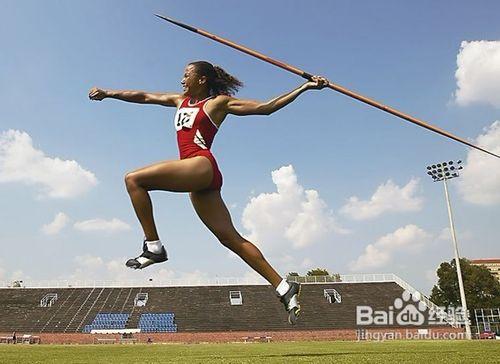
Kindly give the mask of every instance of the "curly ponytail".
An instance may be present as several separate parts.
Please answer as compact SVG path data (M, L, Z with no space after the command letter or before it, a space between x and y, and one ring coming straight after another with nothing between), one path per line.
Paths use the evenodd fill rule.
M207 83L210 93L214 95L226 95L230 96L235 94L243 85L241 81L229 74L219 66L215 66L208 62L204 61L196 61L189 64L194 66L197 74L201 76L207 76Z

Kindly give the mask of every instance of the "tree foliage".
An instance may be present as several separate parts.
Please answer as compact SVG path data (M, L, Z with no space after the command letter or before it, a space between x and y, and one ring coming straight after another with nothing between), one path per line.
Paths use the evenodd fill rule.
M466 259L460 259L460 265L462 273L467 304L467 308L471 311L476 308L493 308L500 307L500 283L496 278L486 267L473 265ZM452 306L456 307L461 306L458 278L456 268L455 259L450 262L445 262L441 263L437 271L438 279L438 283L433 287L430 299L439 306Z
M310 269L306 274L306 276L329 276L330 274L326 269L320 268Z

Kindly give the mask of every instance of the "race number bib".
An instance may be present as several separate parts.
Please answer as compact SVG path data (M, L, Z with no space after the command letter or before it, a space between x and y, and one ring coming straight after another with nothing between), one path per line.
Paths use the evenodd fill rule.
M178 109L174 119L175 129L178 131L182 129L183 128L192 128L193 125L198 112L199 112L199 108L194 108L184 107L179 109Z

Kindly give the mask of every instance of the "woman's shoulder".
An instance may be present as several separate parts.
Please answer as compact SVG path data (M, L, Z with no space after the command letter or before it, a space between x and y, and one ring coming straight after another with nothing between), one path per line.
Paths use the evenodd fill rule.
M222 94L218 94L220 95L215 95L213 99L214 100L216 100L220 102L226 101L233 98L234 97L232 97L228 95Z
M226 106L229 101L234 99L232 96L220 94L215 96L210 100L213 105L217 107L224 106L225 104Z

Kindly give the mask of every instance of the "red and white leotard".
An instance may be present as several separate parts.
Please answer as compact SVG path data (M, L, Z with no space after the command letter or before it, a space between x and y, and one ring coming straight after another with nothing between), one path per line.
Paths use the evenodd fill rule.
M215 159L210 150L215 136L218 130L218 128L204 109L205 103L213 97L209 97L200 101L192 103L190 97L186 97L177 110L174 120L174 124L177 134L177 140L181 159L190 158L196 156L205 156L211 162L213 170L213 178L211 184L207 189L220 190L222 183L222 176L220 172Z

